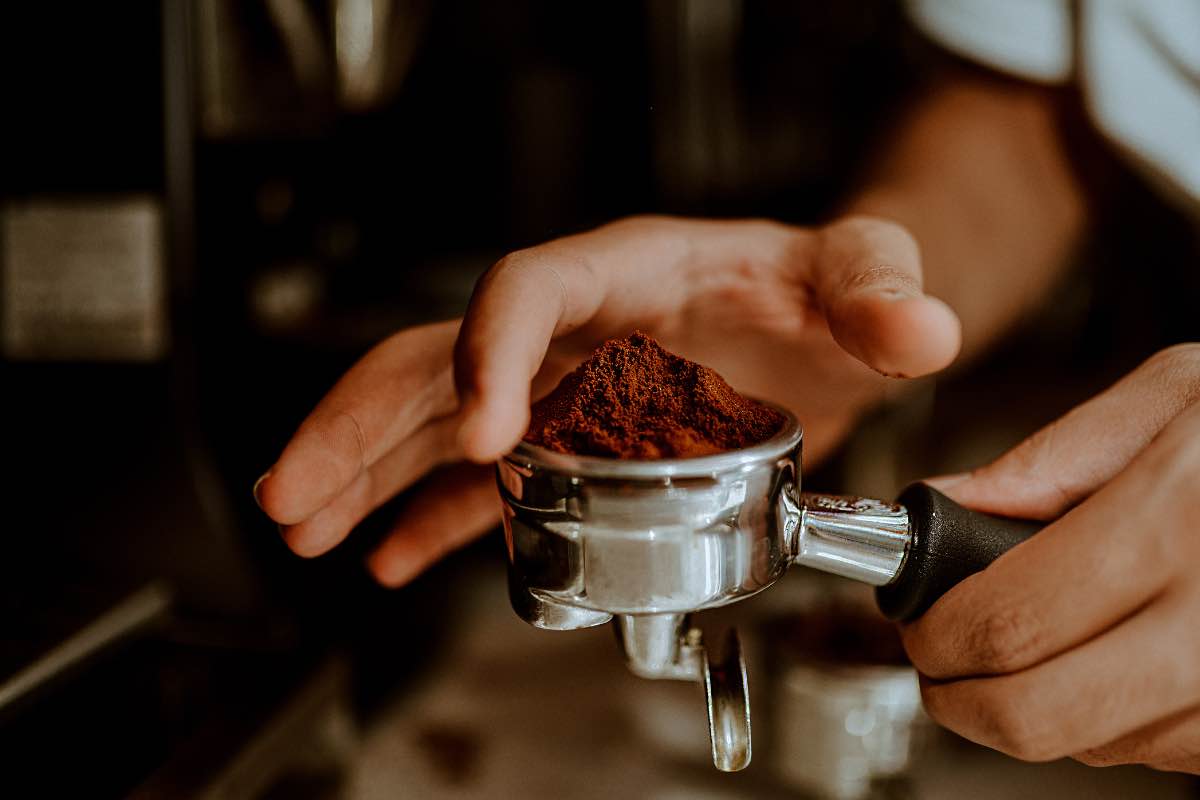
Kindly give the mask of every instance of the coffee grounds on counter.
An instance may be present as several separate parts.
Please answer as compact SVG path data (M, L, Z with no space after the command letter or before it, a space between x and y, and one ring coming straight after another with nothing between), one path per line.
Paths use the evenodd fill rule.
M648 335L637 331L627 338L608 340L573 372L565 376L553 392L533 405L526 441L560 453L642 460L695 457L755 445L778 432L784 417L774 410L738 394L715 371L668 352Z

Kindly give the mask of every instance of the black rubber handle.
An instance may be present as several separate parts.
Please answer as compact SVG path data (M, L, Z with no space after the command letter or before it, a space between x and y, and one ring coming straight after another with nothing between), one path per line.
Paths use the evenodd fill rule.
M1000 517L966 509L927 484L917 483L905 489L896 500L908 510L910 531L913 538L901 572L893 582L875 589L879 609L891 620L908 621L921 615L944 593L970 575L982 570L1002 554L1030 537L1046 524L1041 522Z

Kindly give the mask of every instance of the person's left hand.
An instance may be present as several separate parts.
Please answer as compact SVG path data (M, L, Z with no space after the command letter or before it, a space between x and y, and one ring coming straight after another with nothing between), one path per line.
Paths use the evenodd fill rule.
M1003 515L1056 521L947 593L922 617L902 630L906 650L920 673L926 710L940 723L967 738L1025 760L1042 761L1069 756L1090 765L1141 763L1160 769L1200 773L1200 343L1163 350L1102 395L1082 405L985 468L932 483L967 507Z

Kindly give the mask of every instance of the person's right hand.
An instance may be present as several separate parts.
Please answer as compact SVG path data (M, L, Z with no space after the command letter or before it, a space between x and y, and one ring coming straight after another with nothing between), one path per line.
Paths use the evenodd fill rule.
M960 346L959 320L943 302L923 294L918 246L903 227L878 219L853 216L822 228L799 228L766 221L706 221L640 216L514 253L501 260L479 280L464 319L404 330L381 343L355 364L303 422L275 465L255 485L255 497L296 554L315 557L338 544L369 512L440 465L492 462L510 450L526 432L531 400L542 395L604 340L641 329L681 355L715 368L737 391L790 408L804 424L806 457L817 461L836 444L863 410L880 399L889 377L913 377L937 371L952 362ZM495 524L500 514L491 469L462 464L435 473L414 495L368 565L385 585L402 585L439 557Z

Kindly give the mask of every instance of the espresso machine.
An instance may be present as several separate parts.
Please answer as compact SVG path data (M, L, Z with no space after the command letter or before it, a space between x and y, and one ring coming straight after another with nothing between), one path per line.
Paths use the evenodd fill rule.
M736 630L712 647L691 623L691 614L743 600L769 587L796 564L876 586L876 601L886 617L900 622L916 618L946 591L1037 531L1041 523L1000 518L964 509L927 484L913 484L893 502L801 492L802 428L791 413L778 409L786 418L781 430L768 440L748 448L690 459L641 461L564 455L523 442L497 464L507 549L509 598L517 615L535 628L573 630L613 622L629 670L642 678L692 681L704 685L714 766L723 771L739 771L750 763L752 751L747 669Z

